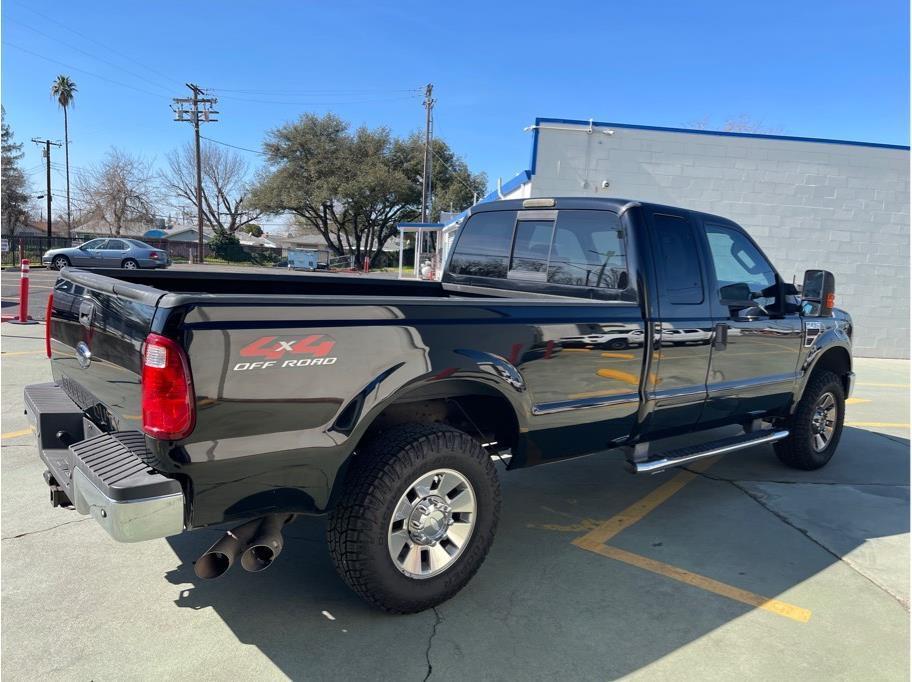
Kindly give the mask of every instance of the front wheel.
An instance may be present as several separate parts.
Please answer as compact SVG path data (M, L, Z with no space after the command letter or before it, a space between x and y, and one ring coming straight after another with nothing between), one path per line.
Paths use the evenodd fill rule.
M70 265L69 259L65 256L55 256L52 261L52 267L56 270L61 270L66 267Z
M476 440L461 431L438 424L405 424L393 428L372 439L358 454L347 477L342 498L330 517L328 539L333 562L344 581L368 603L393 613L415 613L444 602L465 586L482 564L493 542L500 510L500 487L492 460Z
M826 465L832 457L838 445L842 433L845 411L845 400L844 389L839 376L829 370L813 374L806 387L802 397L787 424L790 434L787 438L774 444L774 449L779 459L788 466L804 470L818 469Z

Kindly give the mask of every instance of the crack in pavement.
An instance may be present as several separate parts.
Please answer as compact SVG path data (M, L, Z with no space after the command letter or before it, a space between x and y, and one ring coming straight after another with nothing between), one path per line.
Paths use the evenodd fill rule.
M797 531L828 554L896 601L904 610L909 611L909 605L905 603L903 599L894 594L887 588L848 562L841 556L813 537L808 530L795 524L786 516L766 504L763 499L734 480L714 476L707 473L693 470L686 467L680 468L707 479L730 484L789 527ZM747 482L776 483L775 481L743 481ZM853 486L857 484L828 484L832 485L849 485Z
M4 541L16 539L32 535L44 533L55 529L64 526L93 519L89 516L61 523L51 527L22 533L15 535L0 538L0 540Z
M433 641L437 633L438 626L443 622L443 619L439 612L437 606L431 608L435 615L435 621L433 625L431 633L428 639L426 653L427 671L423 681L426 682L431 676L433 668L430 657Z

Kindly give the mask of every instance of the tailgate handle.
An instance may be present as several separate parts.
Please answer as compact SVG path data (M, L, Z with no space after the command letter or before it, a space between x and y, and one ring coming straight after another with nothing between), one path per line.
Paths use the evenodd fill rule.
M93 320L95 307L93 302L89 300L85 300L80 303L79 310L79 323L87 328L91 328L92 322Z

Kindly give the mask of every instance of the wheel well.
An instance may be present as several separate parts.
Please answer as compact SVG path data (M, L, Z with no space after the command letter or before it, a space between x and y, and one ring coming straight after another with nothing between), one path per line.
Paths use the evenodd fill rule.
M513 447L517 441L519 430L514 408L507 399L499 395L473 394L461 394L444 397L417 399L404 398L389 405L375 418L363 438L369 438L395 425L405 423L442 423L461 430L478 440L492 451L501 451Z
M822 371L831 371L841 378L845 389L848 391L848 374L851 370L851 359L848 352L843 347L834 347L824 352L814 366L812 375Z

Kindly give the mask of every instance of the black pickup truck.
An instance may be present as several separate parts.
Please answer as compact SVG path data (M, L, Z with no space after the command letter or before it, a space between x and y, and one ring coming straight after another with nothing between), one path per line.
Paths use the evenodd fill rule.
M479 569L493 541L501 502L495 459L513 469L613 449L625 451L631 472L653 473L710 456L770 442L785 465L812 470L829 462L841 436L845 399L852 389L851 318L834 307L834 278L824 270L807 271L802 290L782 279L746 232L728 219L667 206L592 197L490 202L473 208L459 231L441 282L412 282L348 276L119 271L63 269L48 306L47 345L54 381L25 388L26 411L36 431L53 504L91 515L117 540L131 543L217 524L238 523L195 562L196 575L215 578L237 562L250 572L265 569L282 550L282 527L297 516L328 513L329 551L343 579L368 602L392 612L415 612L455 595ZM699 445L663 452L658 439L735 425L744 429L738 436L704 435Z

